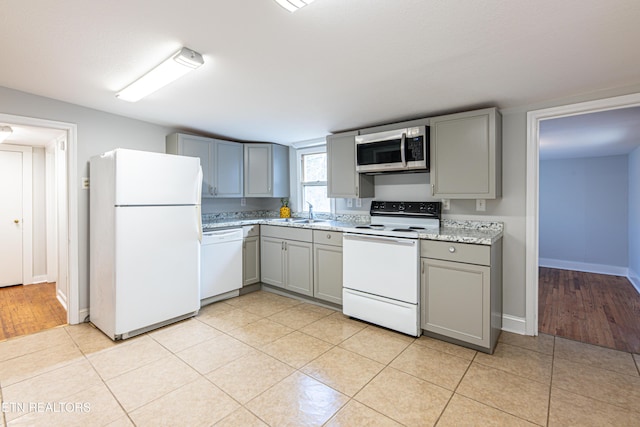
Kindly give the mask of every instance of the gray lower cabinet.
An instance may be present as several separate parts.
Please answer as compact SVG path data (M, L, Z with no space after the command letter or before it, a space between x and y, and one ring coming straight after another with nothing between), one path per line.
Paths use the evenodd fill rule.
M314 230L313 234L314 246L314 297L335 304L342 305L342 286L343 282L342 275L342 233L336 232L318 230Z
M359 133L355 131L326 136L327 148L327 189L328 197L333 198L367 198L374 197L374 177L369 175L359 174L356 172L355 149L355 137Z
M447 339L457 343L463 343L481 351L493 353L502 325L502 244L500 240L491 246L432 241L421 241L421 285L422 289L421 314L422 329L426 335Z
M430 152L432 196L445 199L494 199L501 196L501 129L501 116L496 108L485 109L430 118Z
M246 286L259 283L261 279L260 268L260 244L259 225L248 225L243 227L243 233L244 237L243 242L243 286Z
M261 272L262 282L274 286L279 287L308 296L313 296L313 255L312 230L265 225L261 227Z

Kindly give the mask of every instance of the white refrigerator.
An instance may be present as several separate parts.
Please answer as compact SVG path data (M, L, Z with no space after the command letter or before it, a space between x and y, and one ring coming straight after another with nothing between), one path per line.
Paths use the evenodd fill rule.
M200 200L201 194L202 174L198 158L122 149L117 149L91 158L90 171L90 321L113 340L125 339L147 331L197 314L200 307L199 292L200 282L200 244L202 237Z

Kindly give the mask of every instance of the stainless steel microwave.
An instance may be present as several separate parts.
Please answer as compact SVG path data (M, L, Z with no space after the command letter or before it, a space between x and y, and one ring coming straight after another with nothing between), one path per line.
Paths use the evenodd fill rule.
M355 136L356 162L356 169L357 173L374 174L388 172L429 172L429 126L419 126L364 135Z

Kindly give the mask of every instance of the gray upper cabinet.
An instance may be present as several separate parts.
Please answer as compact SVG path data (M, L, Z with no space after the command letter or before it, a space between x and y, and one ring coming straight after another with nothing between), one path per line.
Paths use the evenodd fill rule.
M175 154L200 158L203 175L202 197L207 198L221 197L226 198L243 197L243 144L204 137L176 133L166 136L166 153Z
M432 195L437 198L448 199L494 199L501 196L501 151L501 116L495 107L473 111L430 118L430 154Z
M244 156L243 144L232 142L220 141L216 141L214 145L215 149L215 153L213 161L215 162L214 173L214 197L226 197L231 198L243 197L243 182L244 176L243 172Z
M374 177L372 176L356 173L355 154L355 137L359 133L355 131L326 136L327 146L327 187L328 197L333 198L367 198L374 197Z
M289 164L288 147L282 146L277 144L263 143L252 143L248 144L244 144L244 197L289 197Z

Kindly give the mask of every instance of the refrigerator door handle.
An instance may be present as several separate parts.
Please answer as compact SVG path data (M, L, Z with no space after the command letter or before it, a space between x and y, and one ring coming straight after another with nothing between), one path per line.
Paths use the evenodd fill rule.
M200 243L202 243L203 235L202 229L202 225L201 206L196 204L197 228L198 226L198 239Z
M197 220L198 232L198 239L201 244L202 242L202 222L201 205L202 189L203 175L202 168L200 165L198 174L197 191L196 196L197 200L196 209Z

